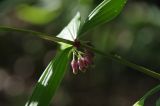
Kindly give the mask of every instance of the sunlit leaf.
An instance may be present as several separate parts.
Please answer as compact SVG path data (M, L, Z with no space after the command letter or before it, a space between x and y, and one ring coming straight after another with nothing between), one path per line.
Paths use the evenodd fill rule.
M65 39L72 41L74 41L77 37L78 32L80 27L81 21L81 17L79 11L76 15L70 22L60 33L60 35L59 33L57 37ZM71 45L60 42L61 46L61 48L62 50L70 46L71 46Z
M69 62L71 48L68 48L64 50L59 52L58 56L57 54L56 56L49 64L43 73L38 81L36 86L33 92L31 97L28 102L27 102L25 106L48 106L58 87L62 79L63 79L66 68Z
M72 41L74 41L77 37L77 33L78 33L81 22L81 17L79 11L76 15L70 22L60 33L57 37L65 39Z
M136 102L133 106L144 106L145 100L150 96L154 94L159 91L160 91L160 85L157 86L146 93L140 100ZM159 106L159 105L158 104L158 106Z
M80 32L79 33L80 35L87 31L88 30L96 26L97 25L101 24L105 22L107 22L113 19L114 18L120 13L124 6L127 0L105 0L97 6L89 15L86 20L84 24L81 28Z

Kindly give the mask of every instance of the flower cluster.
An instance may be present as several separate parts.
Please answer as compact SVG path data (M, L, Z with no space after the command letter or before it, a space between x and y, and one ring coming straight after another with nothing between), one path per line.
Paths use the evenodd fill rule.
M74 74L77 74L79 70L83 72L85 72L93 63L94 54L88 50L85 50L82 54L82 52L76 50L76 51L73 52L73 58L71 62L71 66Z

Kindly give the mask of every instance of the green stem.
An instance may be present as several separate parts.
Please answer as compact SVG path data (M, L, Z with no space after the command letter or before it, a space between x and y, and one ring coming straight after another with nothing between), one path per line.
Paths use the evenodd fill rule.
M83 44L82 45L82 46L88 49L90 49L90 50L95 52L105 57L120 63L132 68L141 72L152 77L157 79L160 80L160 74L150 70L142 66L137 65L131 62L130 62L118 55L107 54L100 51L90 46Z
M160 74L150 70L142 66L140 66L128 61L120 56L116 55L108 54L102 52L94 48L83 43L81 43L81 46L85 48L89 49L105 57L120 63L132 68L141 72L152 77L160 80ZM55 42L59 43L58 42L68 43L67 44L73 45L74 43L75 42L64 39L56 37L52 35L50 35L43 33L30 30L15 28L0 26L1 31L2 30L9 31L15 31L29 33L35 35L36 35L41 38L47 40Z
M14 31L28 33L35 35L36 35L41 38L45 40L53 41L54 42L58 42L56 43L61 42L66 43L72 45L73 45L73 42L69 40L64 39L56 37L57 36L49 35L44 33L31 30L18 28L14 28L2 26L0 26L0 29L4 31Z

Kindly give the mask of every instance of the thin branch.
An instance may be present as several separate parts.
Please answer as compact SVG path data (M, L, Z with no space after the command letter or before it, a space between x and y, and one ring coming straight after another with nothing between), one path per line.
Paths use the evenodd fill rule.
M146 68L142 66L140 66L129 61L125 59L118 55L115 55L104 53L90 46L83 44L81 45L85 48L91 49L90 50L95 52L96 53L97 53L105 57L120 63L127 66L132 68L147 75L157 79L160 80L160 74Z
M8 27L4 26L0 26L0 30L7 31L14 31L28 33L35 35L38 37L43 39L46 40L52 41L57 43L60 42L66 43L72 45L73 45L73 42L69 40L64 39L56 37L56 36L51 35L40 32L35 31L26 29L16 28Z
M100 51L92 47L85 44L81 43L81 46L88 49L92 50L92 51L97 53L105 57L120 63L132 68L143 73L159 80L160 80L160 74L146 68L142 66L140 66L128 61L120 56L116 55L108 54ZM60 42L66 43L72 45L75 43L72 41L71 41L64 39L56 37L57 36L50 35L43 33L35 31L25 29L15 28L0 26L0 30L9 31L15 31L29 33L34 35L38 35L36 36L46 40L52 41L57 43Z

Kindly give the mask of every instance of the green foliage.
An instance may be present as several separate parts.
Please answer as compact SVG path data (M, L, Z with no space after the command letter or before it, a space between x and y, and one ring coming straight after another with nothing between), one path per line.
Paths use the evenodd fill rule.
M63 29L57 37L65 39L72 41L74 41L77 37L77 36L81 22L81 17L79 12L77 12L76 16L72 19L68 25Z
M27 102L25 106L48 106L59 85L64 76L66 68L67 68L69 61L70 57L70 53L72 48L68 48L64 50L59 52L49 64L46 69L43 73L38 81L34 90L31 97L28 102Z
M145 100L150 96L154 94L159 91L160 91L160 85L157 86L146 93L140 100L136 102L133 106L144 106ZM156 102L157 105L155 106L160 106L158 105L159 103L159 99L157 103Z
M36 24L44 24L50 22L52 19L53 21L53 18L57 16L57 15L59 15L54 12L46 11L48 10L38 7L32 7L27 5L24 5L20 6L18 10L19 10L18 13L17 13L20 18L28 22L30 22Z
M31 97L27 103L26 102L26 106L36 105L37 106L44 106L48 105L51 100L52 96L56 93L55 92L64 76L65 70L69 61L69 57L71 48L66 48L70 46L71 45L66 44L64 44L63 40L62 42L58 42L63 46L61 46L63 51L62 51L51 61L46 69L43 73L39 80ZM127 0L119 0L118 2L115 0L104 0L101 4L94 9L88 17L86 21L82 27L81 28L79 31L81 23L81 17L79 11L76 15L71 21L61 32L57 37L60 38L71 41L73 41L78 38L77 37L78 33L81 34L88 30L89 29L97 25L108 21L112 19L119 14L126 1ZM37 23L41 22L45 23L45 21L46 17L41 17L43 18L35 21L37 14L36 17L35 18L33 17L32 16L36 16L34 15L32 14L35 12L39 14L37 15L47 16L48 13L46 11L37 9L38 8L25 7L24 9L20 10L19 14L22 16L25 16L25 17L22 17L23 19ZM5 30L12 29L10 28L6 28L2 27L1 29ZM36 34L41 34L33 31L28 31L30 32ZM25 30L19 30L15 29L18 31L22 31L29 32ZM47 39L50 37L45 38L45 37L40 36L42 38ZM30 16L33 18L27 18L26 16ZM53 40L57 39L58 38L54 38ZM51 19L49 18L48 18L49 20Z
M48 34L46 34L34 31L21 29L5 27L0 27L1 30L12 30L30 33L34 34L43 39L57 42L61 44L61 50L49 64L48 66L38 81L31 97L26 104L26 106L45 106L49 105L50 102L60 84L60 83L64 76L67 65L68 66L70 58L70 53L72 49L72 45L74 44L74 40L76 39L87 31L96 26L103 23L111 21L113 19L120 13L124 6L127 0L105 0L93 10L87 18L84 23L82 22L80 13L78 12L76 15L70 22L56 37L54 36L48 36ZM130 62L122 58L121 56L109 54L104 53L92 47L85 44L81 44L82 47L92 50L92 51L102 55L113 60L123 64L137 70L155 78L160 79L160 74L159 74L148 69ZM42 19L36 20L38 18L32 18L33 20L28 19L30 20L28 21L34 21L35 23L44 22L45 24L47 14L45 11L34 8L27 7L27 9L21 10L23 11L19 13L29 16L33 15L32 11L33 12L37 12L39 16L43 14ZM160 90L160 86L157 86L141 98L134 106L143 106L146 99L146 98ZM49 20L47 21L50 21L51 17L54 18L52 16L48 18ZM157 106L159 105L159 99L157 102Z
M77 37L77 36L79 29L81 21L80 19L81 19L80 13L78 11L76 15L69 23L60 33L60 35L59 33L57 37L72 41L74 41ZM71 46L71 45L61 42L60 41L61 47L61 49L64 49L70 46Z
M41 0L39 4L41 5L33 5L23 4L22 4L17 7L17 14L19 18L23 20L31 23L40 25L42 24L46 24L50 22L56 18L58 15L59 17L59 15L61 11L61 0L47 1L49 0L42 0L42 2ZM40 4L44 4L42 5Z
M105 0L97 6L89 15L85 21L85 22L80 31L79 32L80 35L84 33L88 30L96 26L105 22L108 22L113 19L120 13L124 6L127 0Z

